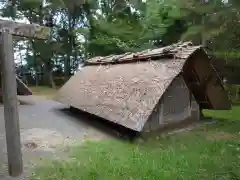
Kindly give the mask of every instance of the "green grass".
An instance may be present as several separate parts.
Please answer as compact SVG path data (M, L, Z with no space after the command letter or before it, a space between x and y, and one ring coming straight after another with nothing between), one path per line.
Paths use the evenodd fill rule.
M229 121L237 121L239 120L240 122L240 105L236 105L234 106L233 106L231 110L218 110L220 111L216 110L215 111L213 110L204 110L204 115L207 116L212 117L218 119L223 119Z
M48 98L52 98L56 92L56 89L51 88L46 86L34 86L29 88L32 90L33 94L33 95L44 96Z
M240 105L238 104L235 105L234 104L231 110L212 111L214 110L205 110L204 113L205 117L211 117L216 120L218 120L218 122L216 125L216 129L220 131L227 131L229 132L236 133L240 132Z
M72 158L68 161L60 161L46 162L43 166L39 166L34 170L35 174L29 179L34 180L109 180L188 180L239 180L240 178L240 116L240 106L234 106L232 111L204 111L205 114L214 118L220 119L216 125L209 125L192 131L166 137L151 139L144 143L131 143L116 141L88 142L81 146L73 148L71 152Z

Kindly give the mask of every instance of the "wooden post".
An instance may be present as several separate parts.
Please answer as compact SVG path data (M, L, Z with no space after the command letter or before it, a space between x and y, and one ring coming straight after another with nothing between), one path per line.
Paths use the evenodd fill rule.
M17 88L15 68L14 58L13 53L13 47L12 36L18 36L35 38L40 39L47 39L50 33L50 28L32 24L16 23L18 22L2 20L0 18L0 59L1 63L2 83L3 94L4 110L6 138L8 157L8 165L9 175L15 177L21 175L23 171L23 164L22 157L20 136L19 119L18 109Z
M3 96L4 108L5 126L6 132L6 138L8 157L8 162L9 174L14 177L18 176L22 173L23 169L22 157L21 148L20 138L19 125L19 119L17 99L17 91L16 78L14 61L13 54L13 50L12 35L6 28L1 34L1 55L2 79Z

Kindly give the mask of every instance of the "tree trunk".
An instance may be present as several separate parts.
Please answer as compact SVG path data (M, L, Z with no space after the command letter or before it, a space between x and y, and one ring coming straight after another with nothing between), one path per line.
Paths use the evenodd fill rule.
M53 75L52 70L49 74L49 81L51 85L52 88L56 89L56 87L53 77Z
M35 78L36 78L35 81L35 85L38 86L39 85L38 72L38 66L36 60L36 52L35 47L34 40L30 40L33 54L34 64L34 69L36 74L34 75L36 75ZM29 19L31 25L33 22L32 18L33 14L32 10L30 10L29 13Z
M73 48L72 44L73 46L72 39L73 27L71 23L72 22L71 19L72 18L71 15L68 15L68 44L67 53L67 57L64 62L64 68L65 80L66 82L69 78L70 74L71 58Z
M45 83L48 87L49 86L53 88L56 88L55 82L54 81L52 71L50 66L49 68L49 66L45 64L44 67L43 71L44 69L44 85Z
M204 48L207 44L207 42L205 37L205 33L203 30L201 33L201 43ZM203 14L202 17L202 26L205 26L205 14Z
M35 76L36 80L35 78L35 85L38 86L39 86L39 76L38 67L36 63L35 64L35 74L36 72ZM36 57L34 52L34 60L36 60L35 57Z
M70 68L71 54L70 52L67 52L67 58L65 58L64 65L64 70L65 80L66 82L69 78L70 74Z

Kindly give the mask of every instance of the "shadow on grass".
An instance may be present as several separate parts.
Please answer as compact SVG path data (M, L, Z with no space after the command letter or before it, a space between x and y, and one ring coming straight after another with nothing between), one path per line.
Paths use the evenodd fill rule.
M232 105L235 106L240 106L240 101L235 101L237 102L232 102Z
M229 132L232 133L236 133L240 132L240 121L233 120L225 118L221 118L217 117L217 118L213 116L214 117L208 116L204 117L207 119L217 120L216 121L216 123L211 125L206 125L207 128L216 129L223 131Z

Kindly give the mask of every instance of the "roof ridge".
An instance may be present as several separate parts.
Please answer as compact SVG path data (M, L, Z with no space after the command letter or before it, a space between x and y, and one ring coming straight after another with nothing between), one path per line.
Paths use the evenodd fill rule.
M181 42L180 40L180 42L163 47L160 48L148 49L139 52L133 53L135 52L127 52L123 54L118 55L114 55L112 54L108 56L102 57L100 56L94 57L86 61L85 65L101 65L121 63L129 63L139 61L154 60L157 58L172 58L176 57L182 59L186 58L191 54L197 49L201 46L193 46L193 44L191 41ZM184 55L182 57L181 53L182 54ZM186 53L182 52L186 51Z

